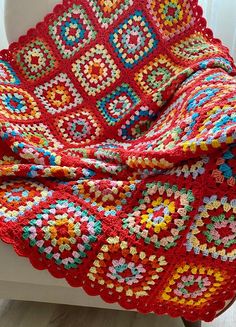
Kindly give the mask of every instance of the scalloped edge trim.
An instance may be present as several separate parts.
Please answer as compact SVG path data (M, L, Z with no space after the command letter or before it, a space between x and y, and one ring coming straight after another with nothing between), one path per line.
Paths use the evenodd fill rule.
M2 49L0 52L0 59L7 60L11 52L14 52L15 47L22 42L23 42L29 37L34 36L35 32L43 28L46 23L47 25L57 12L67 8L75 2L72 0L62 0L62 3L56 4L51 12L44 17L46 18L43 19L33 27L28 29L28 30L25 34L21 36L15 41L11 43L7 49ZM225 53L229 59L231 59L234 65L234 58L230 55L228 47L224 45L220 39L214 37L214 33L212 29L208 27L206 18L202 15L204 14L203 9L200 4L198 0L188 0L193 3L193 10L199 19L197 20L199 24L202 28L202 30L209 39L212 42L219 45ZM235 68L236 70L236 65Z
M32 255L28 256L21 252L15 243L14 240L4 236L0 227L0 237L1 241L5 243L12 246L15 252L19 257L23 257L27 258L35 269L40 271L47 270L52 277L59 279L65 279L69 286L76 288L82 288L88 296L99 296L104 302L109 304L114 303L118 304L122 308L126 310L133 310L138 312L142 314L148 314L153 313L157 315L167 315L173 318L183 318L189 321L194 322L199 320L207 322L211 322L220 315L224 308L227 308L228 302L231 303L236 296L236 290L232 290L222 301L217 303L217 309L209 315L205 314L201 316L196 316L196 314L185 314L186 312L185 310L183 315L180 308L176 308L174 311L175 305L172 307L166 306L165 310L158 310L158 308L154 311L149 310L145 307L139 302L135 305L132 303L131 305L122 301L118 299L111 300L107 298L105 292L101 292L94 290L90 285L80 284L74 285L67 276L59 276L55 273L54 269L49 269L52 267L43 265L43 267L38 265L37 264L33 256L33 252L31 253ZM163 309L164 306L160 307Z

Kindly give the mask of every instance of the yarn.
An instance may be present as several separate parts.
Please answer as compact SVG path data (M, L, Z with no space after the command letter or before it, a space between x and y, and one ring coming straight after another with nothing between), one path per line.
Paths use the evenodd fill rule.
M82 287L88 294L99 295L109 303L116 302L126 309L134 309L144 313L168 314L174 317L181 316L188 320L213 320L219 310L235 296L236 274L236 149L235 145L236 133L236 69L228 51L207 27L197 0L115 0L69 0L57 5L52 13L6 50L0 51L0 240L13 245L17 255L28 257L35 269L47 269L55 278L64 278L73 287Z

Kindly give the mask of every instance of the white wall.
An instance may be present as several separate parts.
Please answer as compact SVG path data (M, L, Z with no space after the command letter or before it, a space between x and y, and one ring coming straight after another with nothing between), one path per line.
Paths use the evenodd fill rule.
M6 34L5 36L4 21L3 11L4 7L4 0L0 0L0 49L5 48L6 48L8 43L7 44ZM19 1L21 0L16 0Z
M228 46L232 55L236 62L236 0L199 0L199 2L202 6L204 10L208 23L209 27L214 31L215 36L223 41L224 45Z
M224 44L228 46L230 49L232 56L234 56L236 62L236 0L199 0L199 3L203 6L205 14L207 18L209 27L213 29L216 36L217 37L223 40ZM4 0L0 0L0 49L7 47L7 42L4 30L4 23L3 14ZM14 0L17 1L22 1L20 0ZM30 1L36 1L32 0Z

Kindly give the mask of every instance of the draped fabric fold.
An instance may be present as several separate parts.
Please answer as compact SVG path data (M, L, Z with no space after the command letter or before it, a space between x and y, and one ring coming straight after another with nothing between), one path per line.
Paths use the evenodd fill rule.
M57 278L65 278L72 287L83 287L90 295L100 295L106 302L117 302L125 308L183 317L187 319L211 321L230 299L235 296L236 268L235 262L236 256L236 69L228 51L207 27L197 0L108 0L69 0L59 5L41 22L0 54L0 239L13 245L17 255L28 257L35 268L46 269Z

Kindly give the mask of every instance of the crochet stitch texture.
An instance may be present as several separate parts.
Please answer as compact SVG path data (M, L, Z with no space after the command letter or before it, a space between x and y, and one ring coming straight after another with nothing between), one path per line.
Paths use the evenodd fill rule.
M197 0L68 0L60 4L41 22L0 54L0 239L11 244L19 255L28 257L35 268L48 270L54 277L66 279L71 286L84 288L89 295L100 295L106 302L117 302L125 308L137 310L144 313L168 314L174 317L181 316L189 320L213 320L217 312L223 308L226 301L234 298L236 289L236 129L236 70L228 51L207 27Z

